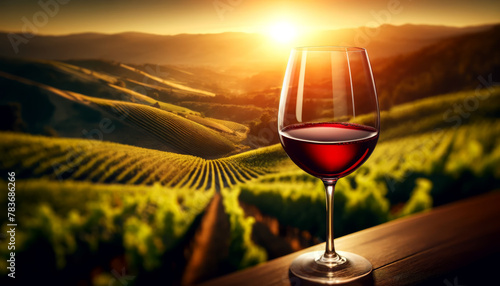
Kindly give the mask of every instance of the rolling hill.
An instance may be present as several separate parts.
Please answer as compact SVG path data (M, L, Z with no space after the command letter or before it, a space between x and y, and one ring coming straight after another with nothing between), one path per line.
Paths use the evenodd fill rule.
M63 137L80 137L84 136L101 140L112 141L185 154L197 155L203 157L216 157L236 151L236 144L245 138L245 134L240 132L228 132L228 128L214 121L212 125L210 119L205 119L201 124L172 112L195 115L197 113L172 105L164 104L163 108L169 108L170 112L157 108L148 105L86 96L74 92L61 90L47 85L6 73L0 72L0 78L5 95L1 98L1 102L6 105L16 105L20 111L16 114L25 125L26 131L36 134L46 134L51 132ZM132 101L139 99L149 104L146 96L129 91L119 93L122 99L128 95ZM45 112L38 112L40 107ZM213 126L220 126L215 131ZM113 85L106 84L113 89Z
M252 179L278 168L282 160L289 160L279 146L275 145L268 148L221 159L207 160L193 156L147 149L110 142L81 139L55 138L19 134L14 133L3 133L1 145L2 156L1 169L15 169L18 179L40 178L59 180L87 181L99 183L151 185L158 184L172 188L180 188L185 187L208 190L229 187ZM265 163L270 158L274 159Z
M150 97L154 92L159 93L168 91L169 95L180 98L188 96L213 96L215 95L211 92L186 86L174 79L164 79L159 77L159 75L153 75L136 68L123 64L104 61L93 61L94 65L91 69L82 66L78 66L68 63L57 61L2 58L0 61L0 70L51 86L64 90L68 90L97 97L149 104L159 101ZM127 87L127 82L134 83L132 87ZM135 88L140 85L143 88ZM140 93L146 96L138 95ZM187 110L183 112L191 112Z
M213 272L198 271L189 281L194 282L261 262L267 257L273 258L315 242L311 237L323 236L322 219L324 200L321 183L298 169L287 157L280 145L276 145L222 158L207 160L199 157L159 151L103 141L45 137L2 131L0 145L0 171L16 173L16 200L21 201L15 215L24 225L18 230L21 240L16 251L24 258L21 266L30 267L34 261L23 255L38 253L49 260L36 271L58 275L65 284L78 280L91 281L109 281L109 274L95 269L115 269L105 263L121 261L136 283L148 283L168 273L173 281L182 279L184 267L196 268L194 259L217 266ZM481 108L457 125L444 121L441 116L445 109L477 95L472 91L431 98L393 108L384 115L387 137L381 139L371 158L355 173L339 181L335 195L337 218L336 233L341 235L454 200L499 187L498 180L500 125L494 111L500 107L500 89L481 90ZM209 248L223 249L225 253L212 256L198 252L198 248L191 246L205 229L198 229L210 213L219 219L206 224L211 234L226 233L223 240L208 242ZM426 119L405 134L390 131L391 125L396 130L409 124L417 114L425 114ZM309 209L317 211L303 212L296 209ZM441 126L437 131L428 126ZM0 202L7 204L5 195ZM283 249L275 245L289 245Z
M382 108L386 108L403 103L426 97L463 90L488 87L498 85L500 69L500 26L496 25L484 31L444 39L420 50L388 60L373 60L373 70L376 81Z

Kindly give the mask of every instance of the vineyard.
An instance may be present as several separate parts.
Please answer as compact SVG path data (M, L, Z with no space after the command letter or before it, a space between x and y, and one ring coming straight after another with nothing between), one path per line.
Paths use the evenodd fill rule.
M28 231L19 235L26 238L19 243L19 248L29 253L43 241L54 253L55 265L47 265L59 269L71 269L71 259L75 254L77 244L96 254L101 247L110 244L121 246L109 255L125 255L135 263L129 266L138 272L154 270L176 249L196 222L195 218L201 214L216 191L224 189L224 205L231 222L231 250L235 269L257 263L265 259L265 252L261 250L257 259L252 252L256 247L250 239L252 220L245 217L238 205L237 196L231 195L229 188L278 169L278 164L286 159L286 155L276 146L219 160L207 160L191 156L145 149L113 143L74 139L57 139L11 133L2 133L1 153L9 156L2 159L0 170L15 170L18 191L16 199L23 202L17 213L18 220L23 221ZM258 163L272 157L272 161L257 168ZM105 260L111 257L101 257ZM96 281L103 278L98 276Z
M109 142L75 139L59 139L11 133L2 133L1 152L9 155L1 160L1 170L16 170L17 178L23 179L36 178L43 178L54 180L88 181L97 183L150 185L157 184L171 188L180 188L184 187L207 190L233 186L277 169L280 162L287 159L283 151L277 146L216 160L206 160L198 157L146 149ZM258 161L264 161L270 157L274 159L266 164L258 165Z
M96 285L107 284L113 277L111 270L122 264L139 284L167 273L181 282L183 269L191 264L197 247L189 244L216 193L222 196L220 204L228 222L227 254L223 260L224 272L244 268L283 254L273 250L269 243L257 244L254 240L259 234L257 224L266 225L275 236L290 235L290 230L300 236L324 237L324 189L318 180L300 171L288 158L279 144L219 159L210 159L93 140L54 138L3 132L0 147L2 158L0 168L2 172L16 171L16 200L20 202L16 214L23 227L19 228L17 249L20 256L45 255L53 262L35 267L42 273L59 273L68 284L75 279L89 280ZM353 174L338 181L335 195L336 235L339 236L458 199L499 187L500 167L500 122L492 111L499 107L500 92L497 88L483 103L484 109L463 121L462 125L430 130L429 126L443 126L442 107L463 102L472 92L426 99L412 105L403 105L384 114L383 124L391 125L369 160ZM93 103L116 113L130 107L137 114L146 109L152 115L154 108L122 103L92 99ZM413 117L408 113L419 114L430 109L428 105L435 107L435 111L407 130L407 136L396 138L394 129L399 130ZM168 128L167 121L129 116L131 124L150 121ZM30 259L20 259L27 267L34 267ZM279 222L279 228L268 225L273 219ZM291 244L291 250L297 250L297 244ZM251 208L258 209L258 214L252 213ZM204 278L202 274L191 281ZM5 196L0 203L7 204ZM215 232L221 230L214 224ZM0 251L7 251L4 244Z
M197 112L172 104L156 101L149 97L129 89L112 84L113 78L95 72L91 73L97 80L102 81L107 80L104 88L100 82L99 92L92 94L97 96L89 96L69 90L63 90L11 74L0 72L0 81L6 89L16 90L1 99L6 102L19 101L28 103L37 102L48 110L55 109L53 102L58 101L57 107L67 112L71 109L76 109L74 113L81 113L83 108L92 113L99 112L102 117L110 118L126 126L120 132L128 136L132 131L136 131L156 139L159 149L176 153L193 155L204 158L216 158L244 150L246 147L240 144L246 137L247 128L243 125L233 122L201 117ZM32 119L32 125L39 127L45 121L52 126L62 126L53 132L74 133L74 128L66 127L67 121L58 122L57 113L50 114L47 110L48 114L43 118L36 117ZM50 62L48 63L29 63L29 67L41 65L45 67L50 66L59 73L71 68L69 75L83 81L86 70L78 70L70 65ZM91 120L91 116L86 115L81 117L82 125L97 125ZM35 116L36 112L32 112L30 116ZM74 116L78 118L77 114L69 114ZM23 94L20 100L19 94ZM136 139L134 143L140 143ZM40 133L37 129L35 133Z
M291 162L278 144L249 151L252 146L245 146L250 124L270 110L260 107L208 102L215 94L202 88L209 83L190 86L197 78L192 73L168 67L169 78L147 66L135 66L101 61L71 61L63 62L13 59L1 59L0 83L7 92L0 100L4 104L14 101L24 108L8 105L13 119L24 111L25 122L17 122L18 129L26 132L0 132L0 171L16 173L16 220L20 225L16 234L17 269L35 269L31 277L58 276L62 285L78 283L100 285L124 282L141 285L160 280L176 284L191 284L266 261L320 242L325 237L324 190L320 181L304 173ZM381 113L381 139L370 159L353 174L338 181L335 194L336 236L340 236L469 196L499 188L500 167L500 88L487 88L438 96L396 106ZM87 131L101 126L101 136L92 140L82 139L81 130ZM0 240L1 257L7 256L7 240ZM0 263L0 273L7 272L4 258ZM0 204L7 204L7 196L1 196ZM142 135L128 139L129 134L137 132ZM42 265L33 257L45 257ZM175 103L159 99L175 99ZM48 137L26 133L53 135Z
M227 137L222 135L225 131L221 131L221 126L218 132L197 122L172 113L163 111L153 107L124 102L106 100L87 97L84 99L88 100L103 110L131 125L136 127L156 138L170 148L172 152L193 155L206 158L209 157L216 157L230 153L235 151L236 147ZM190 145L185 143L190 141ZM207 119L203 121L211 121ZM202 122L206 125L208 123Z
M500 151L498 139L500 135L500 121L496 120L492 122L479 123L445 131L438 134L426 133L380 143L371 158L352 175L338 181L335 196L335 213L337 217L335 228L336 234L340 236L403 216L422 211L447 202L465 197L500 186L497 180L499 177ZM262 213L276 218L280 223L307 231L316 236L325 237L324 224L317 221L324 221L324 190L321 182L299 171L292 171L265 175L257 180L238 186L241 201L257 207ZM308 211L297 211L307 207Z

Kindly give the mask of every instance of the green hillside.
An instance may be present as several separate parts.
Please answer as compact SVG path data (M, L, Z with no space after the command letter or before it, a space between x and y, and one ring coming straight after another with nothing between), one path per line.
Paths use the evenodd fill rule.
M144 72L122 64L114 63L110 63L103 61L94 61L93 65L77 66L66 62L44 60L12 59L0 58L0 70L8 73L62 90L70 91L90 96L99 98L131 102L153 106L157 102L160 109L173 112L199 114L186 108L163 102L157 98L151 97L156 91L156 97L166 88L170 88L169 92L173 93L171 86L167 86L160 78L148 74ZM148 87L142 88L127 87L126 82L134 79L138 82L144 83ZM193 91L193 94L201 94L205 97L204 91ZM185 93L188 92L188 86L181 92ZM85 67L87 66L93 67L92 69Z
M213 195L213 191L202 192L184 188L169 189L157 184L149 186L101 184L82 182L37 179L37 180L16 180L16 220L20 226L16 232L16 247L17 269L32 269L31 276L16 276L17 280L29 281L36 276L49 273L57 276L56 285L71 285L79 281L89 281L96 285L101 285L103 281L110 281L109 277L98 269L108 269L110 262L126 259L130 263L126 266L134 276L156 270L170 257L174 256L182 266L183 256L176 253L176 249L183 249L194 225ZM7 254L7 240L2 240L0 254L4 258ZM165 268L164 272L174 278L179 268ZM44 263L35 262L33 258L34 252L45 257ZM5 279L6 261L2 258L0 272ZM7 204L5 195L0 201Z
M242 132L242 128L239 124L220 123L214 120L199 117L196 112L171 104L156 102L157 108L149 105L155 101L146 96L130 90L110 84L105 85L120 93L120 100L113 100L87 96L70 91L60 89L28 79L0 71L0 81L6 93L0 100L0 104L17 105L19 112L18 117L11 120L20 120L25 126L26 131L36 134L47 134L47 128L59 135L67 137L79 137L100 126L102 120L106 120L114 126L111 133L106 135L105 140L184 154L189 154L207 158L213 158L236 152L244 147L236 145L246 138L246 130ZM146 134L145 139L133 134ZM43 106L44 112L38 111ZM16 130L8 127L7 130ZM228 128L233 126L236 130Z
M340 236L385 222L398 217L429 209L435 206L500 187L500 168L500 119L489 122L477 123L436 133L430 132L379 143L369 160L352 175L340 180L337 184L335 197L338 219L335 226L336 235ZM276 218L281 224L308 231L315 236L324 237L325 233L324 224L317 221L324 221L324 190L321 182L299 171L291 171L267 175L249 183L239 185L240 198L243 202L257 207L263 214ZM295 211L308 208L307 212Z
M107 279L105 275L86 276L102 264L122 256L131 263L126 266L142 279L147 279L157 271L171 274L172 279L180 279L184 265L190 260L181 252L188 246L205 208L215 192L253 179L266 173L278 170L280 162L288 159L279 146L218 160L206 160L198 157L158 151L114 143L80 139L55 138L2 132L0 144L0 170L14 170L16 177L16 200L23 203L18 204L16 218L25 226L16 233L25 240L18 240L17 251L22 255L28 255L41 248L50 252L46 254L53 262L36 267L42 273L59 273L62 282L72 284L75 279L91 280L96 284ZM254 264L262 260L265 254L247 261L248 246L257 247L250 239L252 220L245 218L237 205L235 210L225 208L232 229L233 269ZM275 158L268 164L257 168L255 162L266 160L266 158ZM169 268L169 259L179 260L178 268ZM74 264L75 259L86 263L84 268ZM25 267L31 268L30 260L26 260ZM0 202L7 203L5 196ZM246 237L243 241L237 237Z
M213 242L225 245L228 255L221 263L231 266L219 271L232 271L292 252L299 245L303 247L318 241L313 238L324 236L324 196L321 182L299 170L288 158L280 146L276 145L227 157L207 160L196 156L184 155L95 140L59 138L2 132L0 144L0 171L16 173L16 181L17 219L24 222L19 230L18 253L23 256L44 249L51 262L39 267L40 271L57 274L69 281L77 278L91 281L98 286L109 274L88 275L105 266L101 264L118 259L124 261L138 284L146 283L161 273L168 273L180 280L184 267L192 262L189 248L200 225L200 219L211 212L207 207L216 192L222 194L221 210L229 235L223 241ZM335 197L336 232L338 236L473 195L500 187L500 122L494 111L500 108L500 89L490 89L478 94L473 91L442 96L396 107L382 115L385 133L369 160L354 173L338 181ZM463 103L467 99L480 95L480 107L457 125L442 118L447 107ZM103 107L108 104L118 110L140 106L98 99L85 99ZM213 223L211 234L222 231L223 224ZM149 107L132 114L153 114ZM421 122L411 125L416 114L423 115ZM82 269L75 261L85 261ZM400 126L411 126L405 133ZM3 240L0 251L7 251ZM26 267L31 267L30 260L26 259ZM278 235L280 231L286 234L284 238ZM172 259L180 262L172 266ZM7 203L4 196L0 203ZM433 130L429 126L441 126Z
M172 151L177 153L194 155L206 158L222 156L235 151L235 145L225 137L209 128L196 122L181 116L152 107L125 102L113 101L86 97L82 100L87 100L116 117L136 127L158 139L166 145L170 147Z
M171 188L186 187L206 190L227 187L256 178L262 174L278 169L280 162L288 159L279 146L274 146L221 159L207 160L193 156L147 149L132 146L94 140L42 137L16 133L2 132L0 170L15 170L19 179L42 178L53 180L64 180L87 181L101 183L151 185L157 183Z

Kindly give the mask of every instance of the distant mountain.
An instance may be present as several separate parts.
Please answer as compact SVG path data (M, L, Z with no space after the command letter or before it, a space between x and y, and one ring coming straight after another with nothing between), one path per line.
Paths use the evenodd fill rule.
M367 49L371 59L375 59L391 57L404 54L415 51L438 42L444 39L461 35L479 32L490 28L494 25L473 26L460 28L458 27L427 25L418 25L408 24L399 26L389 25L386 24L376 28L364 27L360 27L351 29L347 29L317 32L312 34L301 41L300 45L306 45L309 43L316 45L345 45L363 47Z
M0 56L63 60L74 59L99 59L112 60L124 63L142 64L146 63L200 66L205 65L224 67L237 67L261 70L264 66L285 65L288 57L288 49L283 49L277 53L272 51L276 48L274 43L267 37L260 34L238 33L233 32L214 34L194 34L162 35L128 32L129 33L111 34L88 33L59 36L31 35L29 39L22 34L0 33ZM443 38L484 30L490 26L482 26L461 28L440 26L414 25L393 26L388 24L375 28L362 27L355 29L346 29L323 31L309 34L296 42L295 45L355 45L367 47L372 58L386 57L411 52L434 43Z
M385 109L398 104L426 97L464 90L469 90L479 88L488 88L492 85L497 85L500 81L500 24L484 31L454 37L442 40L434 44L411 53L395 57L388 60L382 59L371 61L382 108Z
M25 44L21 43L18 47L20 51L16 54L11 44L7 33L0 34L0 55L32 58L61 60L74 59L98 59L113 60L125 63L141 64L145 63L162 64L178 64L201 65L224 64L228 62L246 58L254 47L266 40L264 36L255 34L235 33L207 34L184 34L169 36L130 32L110 35L90 33L61 36L48 36L36 35Z

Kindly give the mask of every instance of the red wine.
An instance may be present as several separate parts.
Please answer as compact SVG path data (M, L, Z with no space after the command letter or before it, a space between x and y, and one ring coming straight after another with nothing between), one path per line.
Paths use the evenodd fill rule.
M286 152L293 162L305 171L314 176L321 178L340 178L352 172L365 162L374 149L378 139L378 133L377 129L363 125L344 123L308 123L287 126L279 132L282 145Z

